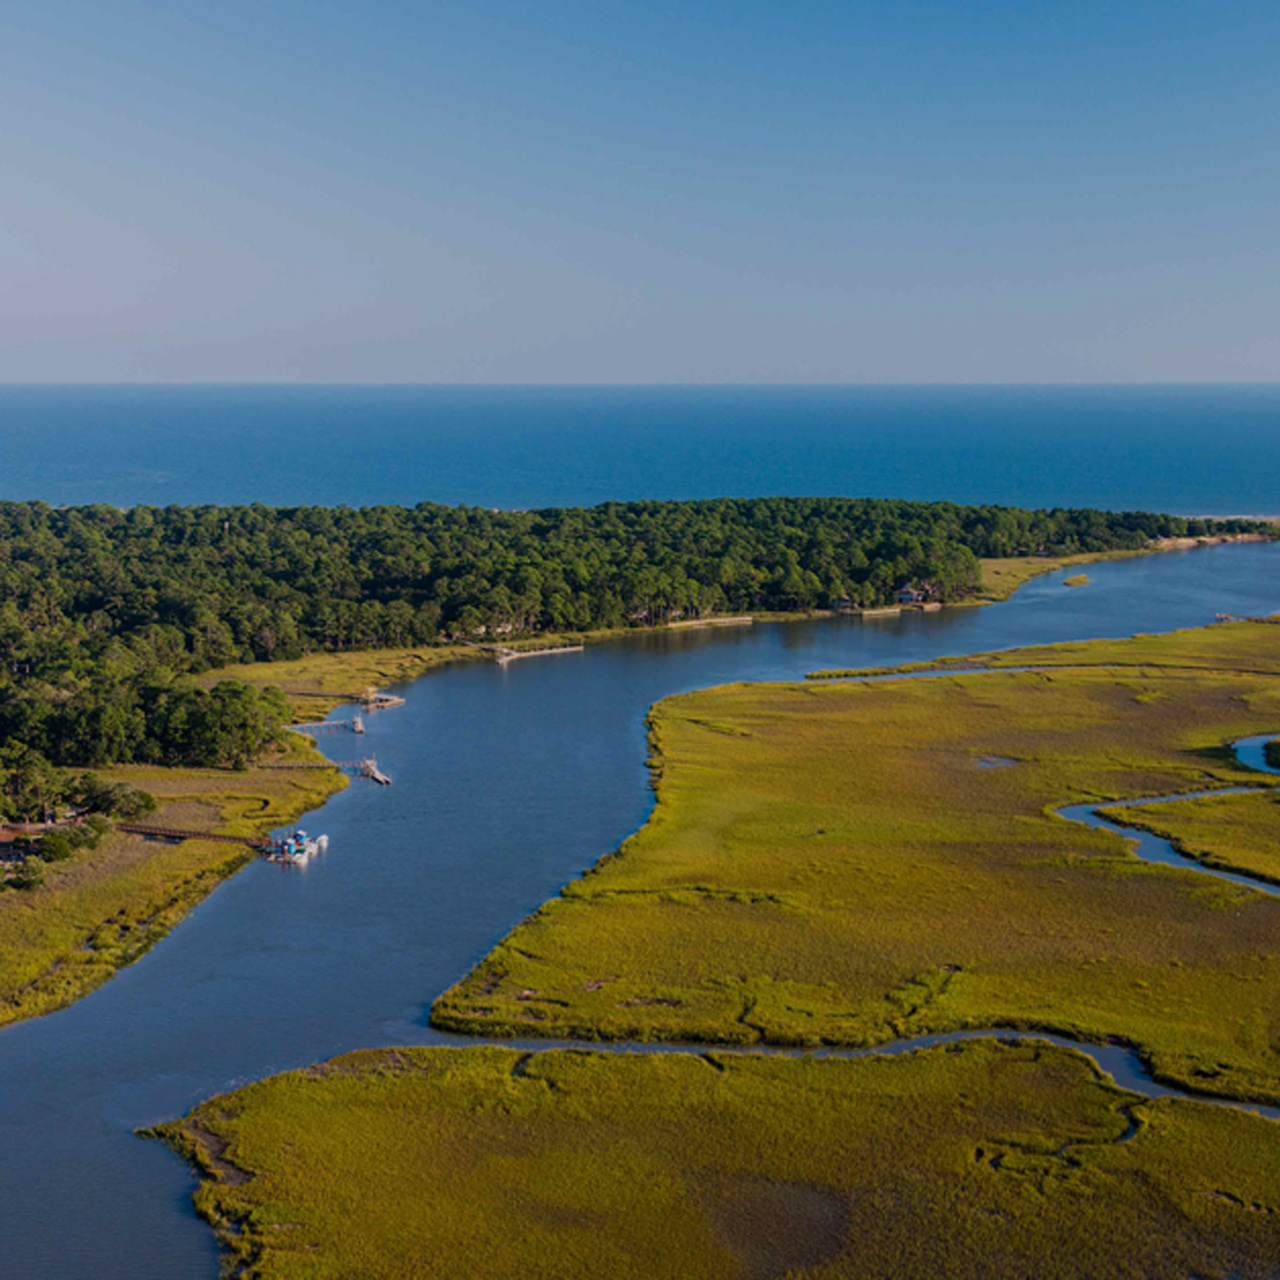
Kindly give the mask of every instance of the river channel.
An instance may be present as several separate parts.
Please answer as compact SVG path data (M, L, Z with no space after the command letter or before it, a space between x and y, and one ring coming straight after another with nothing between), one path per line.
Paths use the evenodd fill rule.
M257 862L220 888L161 944L94 994L61 1012L0 1031L0 1276L17 1280L215 1280L218 1268L213 1235L191 1211L192 1176L163 1145L134 1138L134 1128L175 1117L211 1094L358 1047L443 1041L425 1025L431 999L477 961L507 929L642 823L650 810L643 717L661 696L729 681L795 679L816 668L899 663L1028 644L1159 631L1207 623L1217 611L1252 615L1280 610L1280 543L1204 549L1090 566L1088 588L1064 589L1060 571L1035 580L1002 606L870 620L841 619L647 635L591 646L583 653L498 666L482 662L442 669L401 690L407 705L370 717L365 745L396 781L389 789L357 781L306 824L331 836L328 852L302 869Z

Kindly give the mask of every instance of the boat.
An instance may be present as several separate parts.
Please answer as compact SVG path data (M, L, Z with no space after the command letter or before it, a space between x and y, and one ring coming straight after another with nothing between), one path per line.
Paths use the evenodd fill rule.
M280 839L271 843L267 848L265 855L269 860L290 864L303 864L313 856L324 851L328 845L328 837L326 833L312 838L303 830L292 830Z

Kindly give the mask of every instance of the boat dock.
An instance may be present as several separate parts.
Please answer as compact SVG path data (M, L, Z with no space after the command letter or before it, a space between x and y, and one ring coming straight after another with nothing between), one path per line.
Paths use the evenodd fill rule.
M265 763L260 767L275 769L313 769L336 768L349 776L367 777L379 785L391 786L392 778L379 768L375 758L371 756L355 761L330 760L325 762L313 761L280 761ZM347 719L300 723L286 727L291 731L309 735L325 732L349 731L362 736L366 731L364 719L360 714ZM358 694L344 695L352 701L358 701L365 711L377 711L404 704L406 699L380 691L375 687L369 687Z
M755 618L751 615L713 616L681 620L665 623L665 629L671 630L754 625Z
M292 731L309 734L313 734L321 732L342 731L348 730L357 734L363 734L365 730L364 720L358 715L350 719L340 720L328 720L290 725L286 727Z
M495 654L495 659L500 665L504 665L512 661L526 658L580 652L584 651L584 645L555 646L533 649L514 650L500 646L494 646Z
M367 777L381 785L391 785L392 778L378 768L375 758L369 757L354 761L333 760L315 761L284 761L262 762L256 767L274 770L316 770L336 768L349 776Z
M584 644L550 645L534 648L517 649L498 644L485 644L467 641L462 643L489 654L500 666L512 661L532 657L571 653L584 652Z
M122 822L117 824L119 830L151 839L157 839L175 843L190 839L242 845L261 851L270 843L267 839L257 836L237 836L211 833L203 831L165 827L156 825Z
M404 704L406 699L386 693L374 687L369 687L356 696L355 700L367 711L378 711Z
M331 764L350 776L366 777L380 785L389 786L392 782L391 777L380 770L374 757L367 757L357 761L333 761Z

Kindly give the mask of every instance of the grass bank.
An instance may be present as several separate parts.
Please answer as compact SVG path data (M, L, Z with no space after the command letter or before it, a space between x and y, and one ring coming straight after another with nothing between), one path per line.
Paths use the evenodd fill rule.
M991 603L1006 600L1020 587L1033 578L1054 570L1121 559L1233 542L1257 542L1267 538L1261 534L1154 539L1139 549L1077 554L1068 556L1024 556L979 560L982 567L981 603Z
M1023 585L1034 578L1059 569L1151 554L1171 548L1153 544L1145 549L1076 555L1063 557L1031 556L981 560L982 572L981 598L983 603L993 603L1007 600Z
M1053 1047L970 1042L893 1059L799 1060L711 1054L650 1056L554 1051L531 1055L500 1049L402 1049L356 1053L312 1069L279 1076L205 1103L184 1121L156 1131L190 1156L205 1176L196 1198L245 1280L396 1280L445 1275L473 1280L559 1280L606 1276L639 1280L767 1280L772 1277L1011 1278L1270 1276L1280 1267L1280 1165L1274 1160L1275 1124L1247 1114L1173 1101L1150 1102L1112 1087L1082 1055Z
M370 686L381 687L413 680L433 669L455 661L474 661L484 656L481 650L465 645L442 645L311 654L294 660L233 665L204 673L199 681L212 686L222 679L235 679L261 687L271 685L280 687L288 696L293 713L301 720L321 719L337 706L349 702Z
M1052 812L1063 805L1268 781L1234 763L1228 741L1280 726L1280 633L1267 625L1244 625L1063 648L1063 669L1040 673L995 672L931 680L723 687L667 699L651 714L658 804L647 826L518 928L432 1008L435 1025L474 1034L862 1045L969 1027L1035 1028L1138 1046L1158 1076L1202 1092L1280 1102L1280 902L1250 890L1139 861L1117 836L1063 821Z
M44 884L36 889L0 893L0 1025L52 1012L91 992L154 945L195 905L254 856L249 849L194 839L171 845L113 831L94 851L78 850L73 859L46 867ZM154 794L161 805L147 822L221 834L254 835L294 821L347 784L337 769L277 770L256 767L245 771L122 767L101 772L104 777L128 782ZM294 739L285 758L323 760L302 738Z
M1102 814L1117 823L1151 832L1170 841L1178 851L1213 868L1244 873L1280 885L1280 794L1264 794L1198 798L1149 807L1109 807Z
M1270 620L1218 624L1156 635L1144 634L1122 640L1096 640L1023 647L899 665L891 668L848 668L819 670L805 677L811 681L837 680L875 675L908 675L932 672L958 672L976 669L997 671L1018 668L1106 667L1136 672L1237 670L1272 676L1280 673L1280 614Z

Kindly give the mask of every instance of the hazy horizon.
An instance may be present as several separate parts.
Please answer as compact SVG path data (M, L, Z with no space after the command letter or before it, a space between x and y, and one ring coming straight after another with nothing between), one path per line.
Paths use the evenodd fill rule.
M1242 1L1047 5L816 1L790 10L753 0L687 6L555 0L533 9L505 0L428 0L419 6L275 3L13 0L0 21L0 165L0 382L26 384L825 385L1255 384L1280 380L1280 246L1274 234L1280 171L1268 161L1280 136L1280 9Z
M1280 388L1280 377L1250 380L1173 379L1157 380L963 380L833 381L694 381L672 382L608 381L458 381L398 379L260 379L190 380L132 379L72 379L39 381L0 378L0 387L17 389L68 388L202 388L321 388L488 389L509 391L594 389L625 390L737 389L922 390L971 389L1116 389Z

